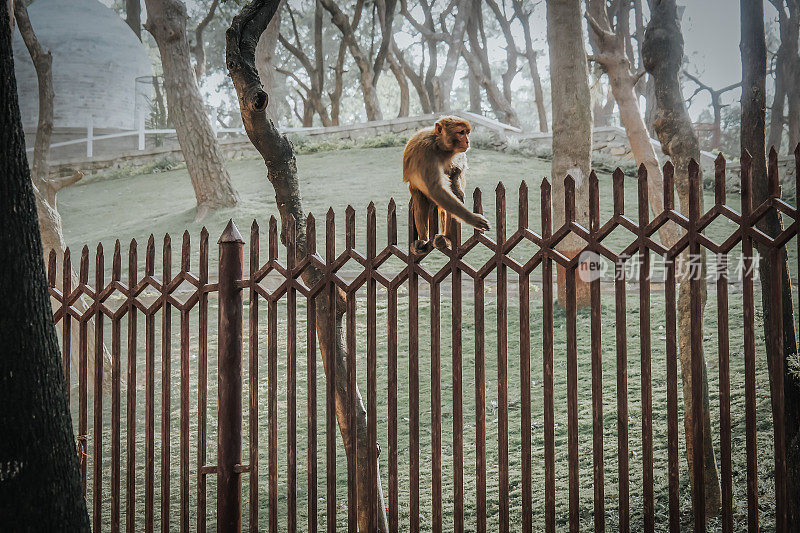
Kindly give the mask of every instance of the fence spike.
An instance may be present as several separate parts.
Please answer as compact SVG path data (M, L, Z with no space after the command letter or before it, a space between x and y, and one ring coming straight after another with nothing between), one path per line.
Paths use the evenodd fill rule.
M648 173L644 164L641 164L638 169L638 181L637 185L638 199L638 214L640 230L643 230L649 221L649 204L647 192L648 192Z
M316 253L316 223L315 218L313 214L309 213L306 218L306 253L309 255Z
M181 250L181 272L188 272L190 269L191 249L190 240L190 236L188 230L186 230L183 235Z
M695 159L691 158L688 166L689 174L689 211L691 219L696 222L700 215L699 180L699 166Z
M482 194L480 187L476 187L473 192L473 204L474 206L473 211L483 215Z
M726 177L725 173L726 169L726 162L724 157L721 152L715 159L715 202L718 206L724 204L726 200Z
M335 214L332 207L330 207L327 213L326 220L326 261L329 266L335 259Z
M773 146L770 150L768 158L768 193L770 197L776 198L780 197L780 181L778 171L778 156Z
M55 286L56 270L56 253L54 249L51 249L48 255L48 267L47 274L48 284L51 288Z
M540 201L541 205L541 212L542 234L543 238L550 238L552 230L551 211L551 186L549 180L545 177L542 181L540 189L541 189Z
M150 234L147 245L146 254L146 275L152 276L154 273L155 245L154 247L154 235Z
M232 219L230 219L226 226L218 241L218 244L233 242L239 242L244 243L244 240L235 224Z
M589 177L589 229L593 234L599 227L599 182L595 171L591 169Z
M389 245L396 245L398 241L397 236L397 228L396 205L394 198L390 198L390 201L388 206L387 223L387 237Z
M277 258L278 254L277 233L277 221L276 216L272 215L269 221L268 237L269 255L269 260L273 260Z
M345 211L345 228L346 248L350 250L355 248L355 223L356 225L355 216L355 211L352 205L348 205Z
M118 238L115 242L113 257L112 262L112 278L115 282L121 279L121 257L120 242Z
M617 166L612 175L612 185L613 207L613 215L618 216L624 214L624 172Z
M519 186L519 200L518 223L518 229L528 228L528 187L526 182L524 179Z
M84 245L81 252L80 267L80 282L85 285L88 281L88 272L89 250L88 245Z
M674 209L674 166L671 161L667 161L663 167L663 175L664 205L665 209Z
M575 221L575 179L569 173L564 180L565 221L567 223Z

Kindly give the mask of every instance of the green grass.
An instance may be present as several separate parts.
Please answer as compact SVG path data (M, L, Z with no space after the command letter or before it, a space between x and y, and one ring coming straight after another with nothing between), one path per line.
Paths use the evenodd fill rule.
M188 229L195 247L201 225L194 223L194 198L185 168L157 173L92 179L59 193L59 208L64 220L66 241L73 249L102 242L108 251L116 238L140 240L140 266L147 235L171 233L176 251L181 231ZM385 206L390 196L397 199L400 240L405 243L407 192L399 177L401 148L391 147L314 153L297 157L305 210L318 216L318 234L323 234L325 212L332 205L337 215L337 250L343 249L344 209L349 204L356 208L357 248L364 250L365 207L371 200L377 205L379 246L385 244ZM517 189L524 178L531 188L529 209L532 226L539 230L539 183L550 171L546 161L480 150L470 151L469 186L483 188L485 210L494 223L495 185L502 178L507 190L509 235L517 228ZM655 286L651 301L653 416L656 528L667 529L665 312L664 293ZM613 287L604 284L602 297L604 446L606 526L610 531L617 530L616 360ZM630 493L632 529L642 528L642 461L638 284L629 284L627 303ZM746 524L746 488L741 286L731 285L730 307L734 510L736 531ZM233 217L246 237L253 217L265 231L269 215L278 215L262 161L244 160L227 164L242 201L237 207L211 214L204 222L210 232L212 260L216 259L215 241L228 219ZM493 273L486 283L485 350L489 531L498 529L498 482L496 286ZM512 528L519 529L521 511L519 312L516 274L509 271L508 347L509 437ZM581 527L591 529L593 513L591 383L588 312L578 313L578 395ZM475 528L475 326L471 283L464 283L463 364L465 513L468 531ZM531 349L534 530L542 530L544 506L542 366L541 344L542 295L536 269L531 289ZM760 298L757 293L757 404L760 516L765 530L774 529L771 411L761 325ZM431 529L430 302L425 282L421 282L420 315L420 348L421 522L425 531ZM559 529L565 529L568 517L567 469L566 316L556 308L555 325L556 516ZM450 322L450 280L444 280L442 303L441 363L444 529L452 525L452 380ZM398 417L401 530L407 530L409 493L407 286L400 288ZM258 328L259 464L259 524L264 530L267 518L267 306L262 300ZM300 529L306 526L307 471L305 309L301 297L298 312L298 436L298 508ZM180 403L179 313L172 311L170 470L171 529L178 524L180 475L178 467ZM286 524L286 304L279 303L278 353L279 509L281 531ZM388 488L387 399L387 302L385 290L378 291L378 421L383 487ZM189 313L190 409L190 525L196 524L197 367L198 341L197 316ZM139 318L137 353L136 510L140 517L144 508L144 318ZM719 413L715 293L710 292L706 316L705 344L712 410L713 439L719 451ZM210 299L208 464L216 462L216 297ZM325 434L324 373L317 357L318 491L321 530L325 524ZM110 400L104 397L103 521L110 519ZM366 302L360 291L357 315L359 387L366 396ZM679 422L682 527L691 527L691 506L682 426ZM346 468L341 440L337 440L338 528L346 526ZM160 486L161 404L156 402L156 514L158 519ZM156 398L162 390L160 312L156 321ZM610 214L610 179L601 174L601 222ZM636 179L626 182L626 213L635 220ZM208 527L214 527L215 478L208 477ZM633 238L617 230L606 241L617 252ZM479 266L492 254L481 248L468 255L467 262ZM125 489L125 399L122 403L123 496ZM707 232L712 236L723 236L733 228L717 222ZM523 261L534 247L520 246L511 255ZM425 260L426 267L434 270L444 259L439 255ZM244 476L245 524L249 507L248 476ZM126 327L123 319L122 364L125 369ZM94 454L89 450L89 498ZM247 360L244 364L245 395L249 394ZM245 462L248 454L247 437L248 418L245 411ZM109 347L111 328L107 319L104 331ZM77 394L73 387L73 416L77 415ZM389 273L400 268L395 262L382 269ZM706 194L706 207L714 198Z

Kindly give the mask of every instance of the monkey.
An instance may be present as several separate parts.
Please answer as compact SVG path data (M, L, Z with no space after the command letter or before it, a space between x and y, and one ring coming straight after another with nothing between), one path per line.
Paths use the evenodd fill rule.
M467 167L466 152L469 148L469 135L471 128L468 121L455 116L445 116L438 120L433 127L420 130L407 142L403 156L403 181L408 183L418 238L411 247L419 254L434 248L442 249L450 248L452 236L449 231L451 217L474 226L479 232L489 230L489 221L480 214L471 212L464 204L464 192L465 182L464 171ZM428 214L431 203L435 204L438 208L442 234L431 235L435 231L429 231Z

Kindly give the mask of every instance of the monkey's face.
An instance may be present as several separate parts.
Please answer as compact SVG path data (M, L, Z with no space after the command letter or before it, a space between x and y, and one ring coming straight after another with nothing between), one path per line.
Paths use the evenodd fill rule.
M463 125L459 127L455 128L451 135L451 144L455 153L466 152L469 148L469 128Z

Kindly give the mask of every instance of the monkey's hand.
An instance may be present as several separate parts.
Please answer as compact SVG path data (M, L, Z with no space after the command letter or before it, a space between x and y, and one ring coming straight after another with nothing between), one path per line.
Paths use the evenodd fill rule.
M474 226L476 230L483 232L490 228L489 221L482 215L478 213L472 213L472 217L468 220L466 220L470 225Z

